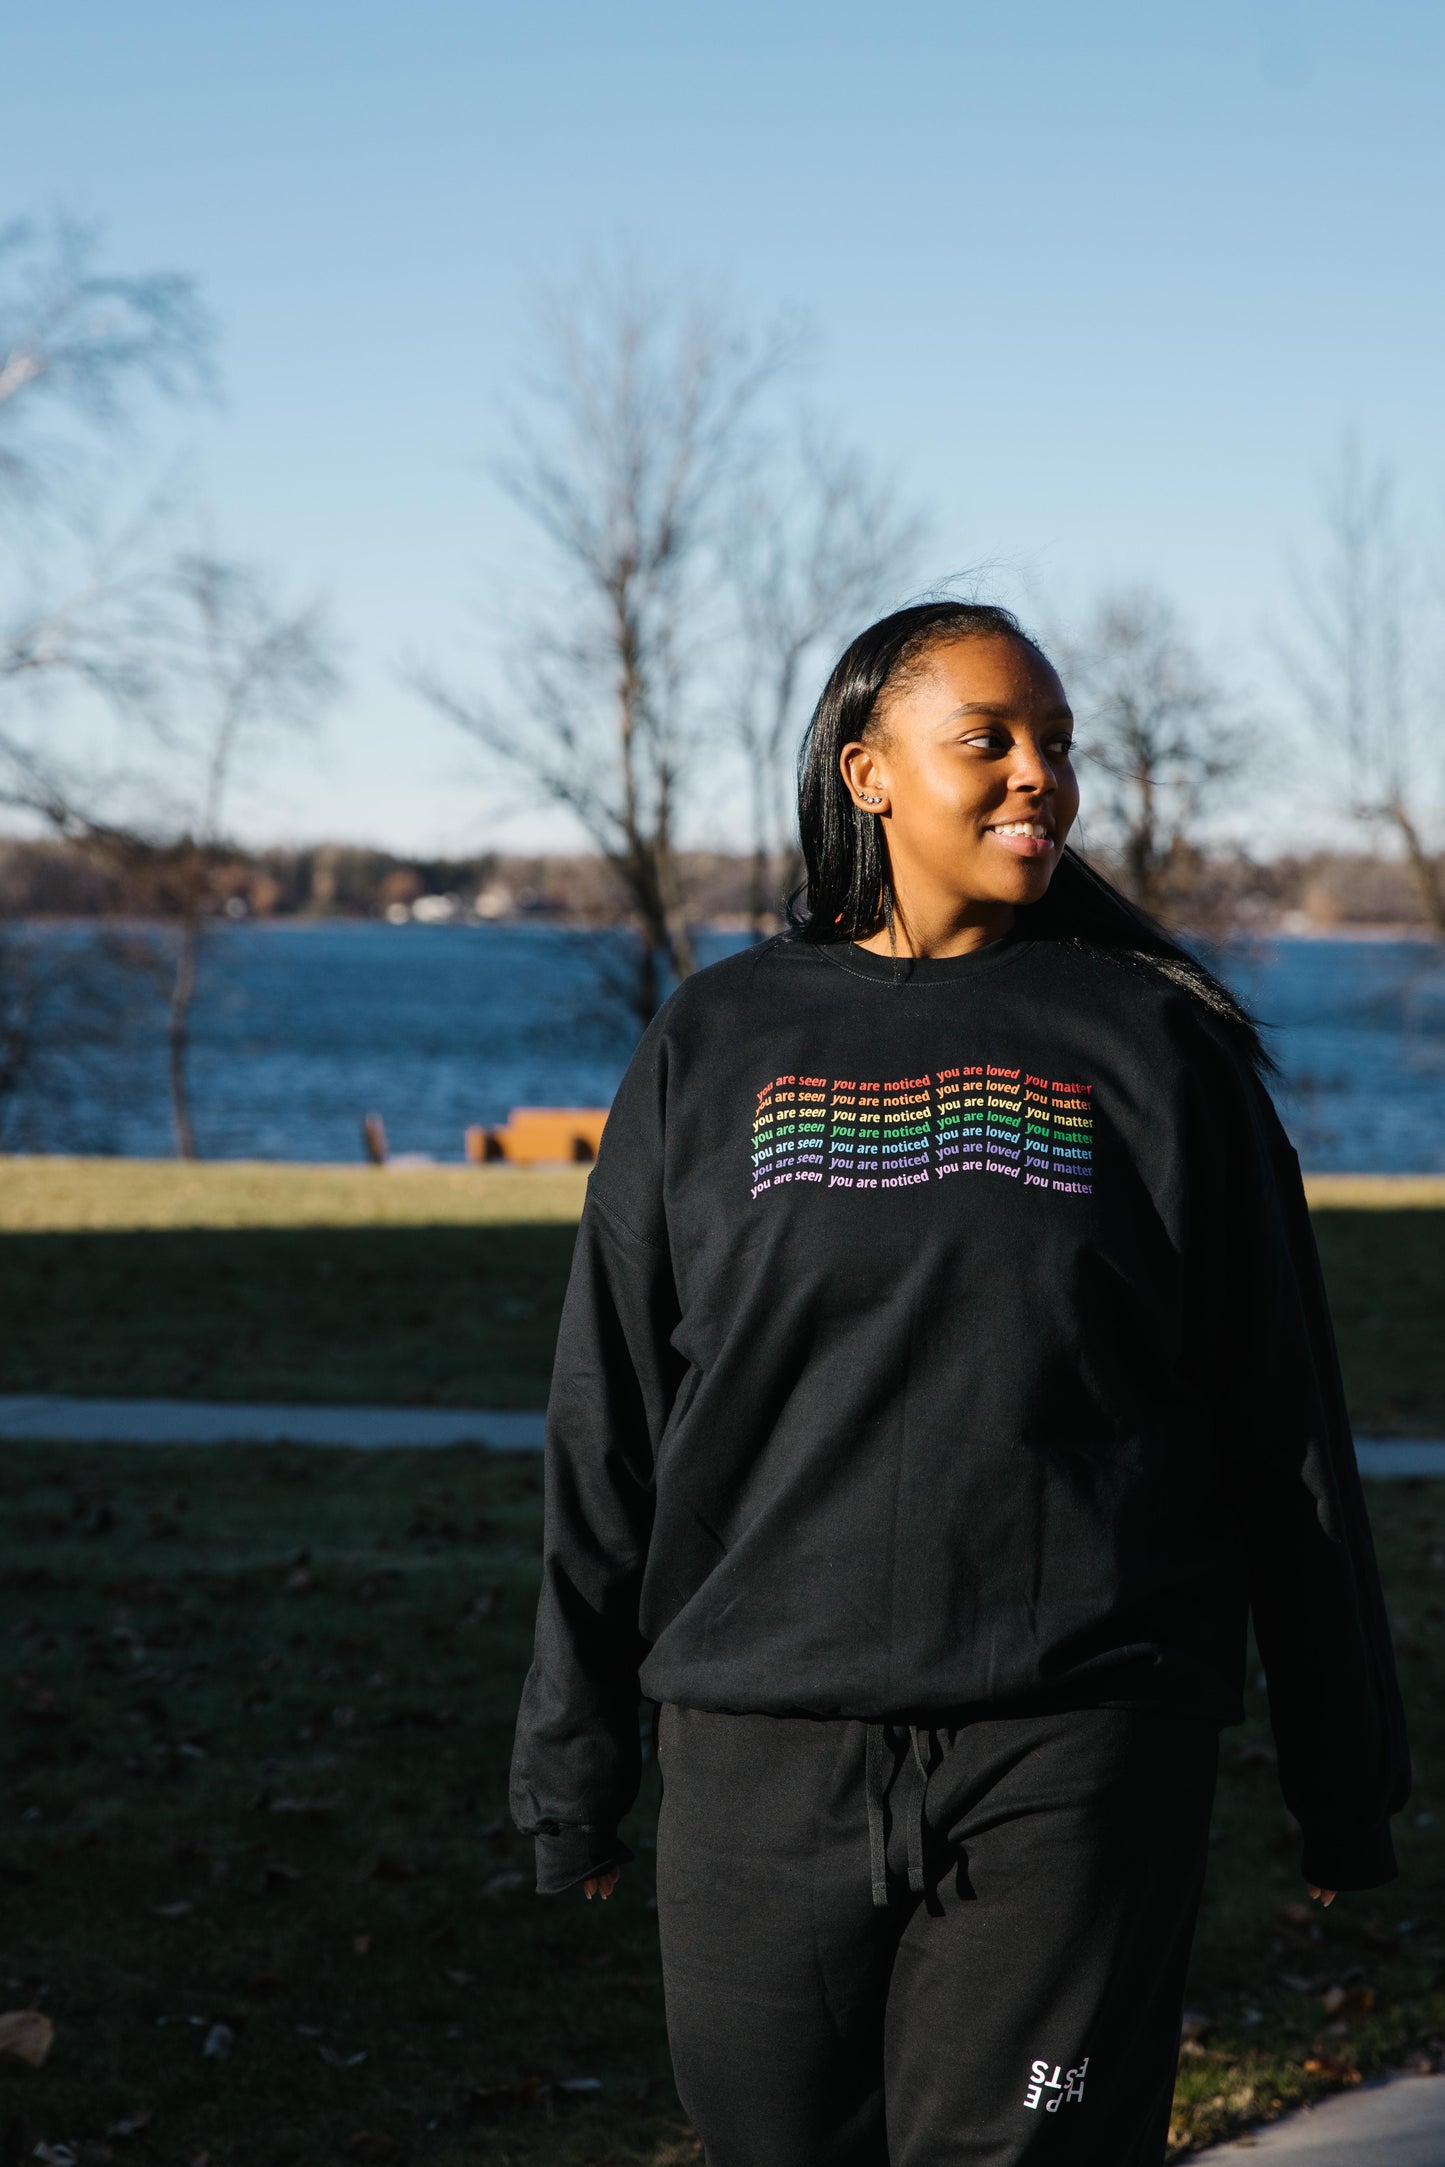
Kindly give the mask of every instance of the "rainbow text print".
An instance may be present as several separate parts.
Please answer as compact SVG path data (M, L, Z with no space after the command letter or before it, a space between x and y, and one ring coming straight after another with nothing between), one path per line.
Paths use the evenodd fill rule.
M776 1075L757 1091L752 1134L752 1196L795 1182L848 1190L901 1190L959 1175L997 1176L1029 1187L1072 1195L1092 1194L1094 1125L1091 1084L1036 1075L1023 1067L959 1063L927 1074L890 1079L838 1078L802 1073Z

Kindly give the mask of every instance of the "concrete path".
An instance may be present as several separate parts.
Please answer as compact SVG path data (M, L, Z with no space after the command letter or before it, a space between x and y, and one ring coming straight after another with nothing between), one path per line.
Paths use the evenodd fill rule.
M1361 2086L1358 2090L1335 2095L1236 2141L1189 2157L1190 2167L1254 2167L1254 2163L1293 2162L1295 2167L1445 2167L1445 2077L1395 2075Z
M0 1438L74 1442L223 1443L230 1442L291 1443L365 1448L481 1444L500 1450L541 1450L545 1420L541 1411L286 1404L211 1403L163 1399L110 1399L41 1395L0 1395ZM1382 1479L1445 1474L1445 1440L1360 1440L1356 1447L1362 1474Z
M370 1448L432 1446L478 1443L500 1450L541 1450L545 1417L539 1411L376 1407L323 1404L300 1405L193 1402L163 1399L118 1399L0 1395L0 1438L96 1443L114 1442L223 1444L230 1442L282 1443Z
M1401 1439L1361 1439L1356 1440L1357 1459L1362 1475L1380 1479L1394 1479L1416 1476L1445 1474L1445 1440Z

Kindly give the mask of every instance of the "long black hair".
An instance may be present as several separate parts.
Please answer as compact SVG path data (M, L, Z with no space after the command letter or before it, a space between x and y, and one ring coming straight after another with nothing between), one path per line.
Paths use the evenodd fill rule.
M894 893L882 822L858 807L840 772L842 747L876 733L877 704L886 686L897 691L933 647L969 637L1009 637L1048 660L1011 611L995 605L939 599L902 609L876 622L851 642L827 680L803 738L798 767L799 834L806 875L801 895L788 905L793 938L817 943L864 939L893 923ZM1122 965L1165 979L1197 1001L1255 1070L1266 1073L1275 1067L1254 1018L1219 979L1073 849L1066 845L1044 898L1017 911L1019 929L1029 937L1051 939L1107 953Z

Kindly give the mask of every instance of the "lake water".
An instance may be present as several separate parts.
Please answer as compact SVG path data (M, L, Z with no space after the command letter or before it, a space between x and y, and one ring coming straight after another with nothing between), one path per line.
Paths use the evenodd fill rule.
M618 952L608 938L539 925L432 927L280 922L221 928L208 940L196 1013L192 1077L197 1136L204 1156L355 1162L363 1114L381 1114L393 1149L459 1161L465 1125L501 1121L515 1104L606 1104L628 1057L628 1038L598 981L598 961ZM1445 955L1425 942L1279 939L1215 959L1271 1026L1271 1044L1285 1071L1280 1106L1307 1168L1373 1171L1445 1171ZM104 1048L39 1065L13 1102L3 1147L163 1155L172 1149L158 986L129 977L130 989ZM74 929L36 929L25 936L53 966L96 937ZM703 941L704 961L727 952L740 942L720 935Z

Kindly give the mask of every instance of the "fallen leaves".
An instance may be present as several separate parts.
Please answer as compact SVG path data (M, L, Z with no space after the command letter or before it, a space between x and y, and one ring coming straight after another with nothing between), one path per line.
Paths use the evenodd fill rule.
M27 1593L51 1593L64 1585L50 1569L40 1566L16 1566L0 1571L0 1590Z
M307 1796L275 1796L263 1791L256 1801L256 1809L280 1816L289 1816L324 1825L333 1822L339 1813L341 1802L335 1795Z
M258 1893L266 1895L286 1894L303 1878L300 1870L281 1862L272 1861L263 1867L256 1885Z
M484 1544L496 1538L499 1531L496 1522L484 1515L479 1515L466 1525L452 1516L437 1513L434 1509L423 1506L404 1531L403 1540L431 1545Z
M397 2143L384 2133L362 2130L351 2133L342 2147L345 2158L361 2162L387 2162L396 2158L399 2149Z
M147 2107L140 2107L110 2125L105 2133L108 2137L119 2140L125 2140L143 2133L152 2126L154 2119L153 2111Z
M1367 2014L1375 2005L1375 1994L1372 1988L1364 1987L1348 1988L1339 1984L1333 1984L1321 1995L1321 2005L1328 2016Z
M548 2095L569 2098L593 2098L603 2091L602 2079L590 2076L555 2079L540 2071L524 2071L510 2084L476 2087L463 2095L462 2108L473 2119L494 2120L518 2111L537 2108Z
M203 2057L217 2061L228 2060L235 2048L237 2037L235 2029L225 2021L216 2021L209 2027L202 2049Z
M1358 2085L1361 2081L1361 2072L1356 2066L1327 2051L1320 2050L1305 2059L1302 2065L1305 2074L1328 2077L1334 2083L1344 2085Z
M393 1729L412 1727L436 1730L451 1728L459 1723L460 1717L456 1711L445 1707L416 1706L395 1710L378 1720L378 1728Z
M532 2109L540 2105L543 2095L549 2088L539 2073L526 2073L512 2083L499 2085L474 2087L463 2096L462 2105L468 2116L480 2119L492 2119L520 2110Z
M55 2039L55 2024L43 2011L24 2009L0 2013L0 2057L22 2061L33 2067L42 2067L50 2052Z
M417 1864L389 1853L380 1853L376 1859L370 1871L370 1878L378 1881L395 1883L406 1882L418 1877L422 1870Z
M291 1553L286 1562L288 1568L284 1582L285 1589L291 1593L308 1593L315 1590L318 1583L311 1569L311 1552L305 1548L299 1548Z
M527 1874L514 1870L504 1870L490 1876L481 1886L480 1893L483 1897L493 1898L512 1893L528 1887L530 1878Z
M363 1602L373 1602L385 1596L405 1577L401 1568L388 1566L376 1569L367 1575L359 1584L356 1592Z
M71 1711L54 1689L32 1674L20 1673L15 1676L13 1681L17 1696L16 1714L20 1720L31 1725L56 1726L68 1724L72 1719Z

